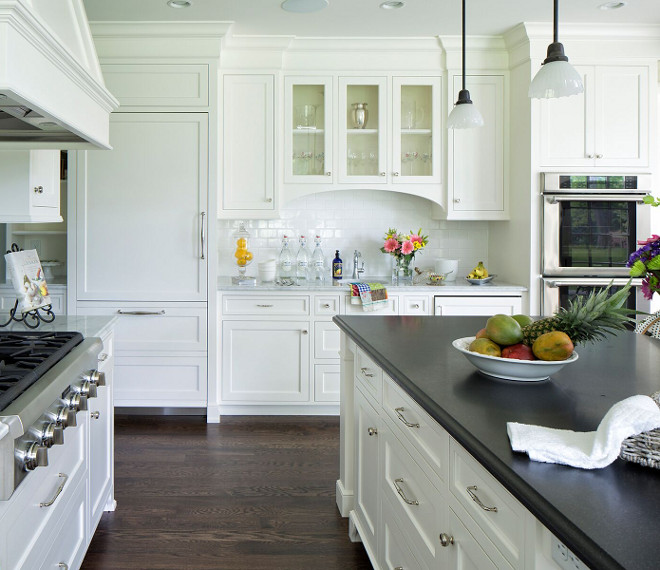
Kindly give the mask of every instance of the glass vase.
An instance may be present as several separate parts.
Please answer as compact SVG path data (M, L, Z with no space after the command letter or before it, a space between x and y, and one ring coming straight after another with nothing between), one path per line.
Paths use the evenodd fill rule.
M413 258L409 259L402 257L393 257L392 274L392 285L413 285Z

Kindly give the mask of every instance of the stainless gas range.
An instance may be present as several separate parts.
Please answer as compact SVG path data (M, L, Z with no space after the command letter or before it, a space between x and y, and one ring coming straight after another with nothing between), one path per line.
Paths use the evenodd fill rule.
M97 371L96 367L102 344L99 338L85 338L77 332L0 331L0 500L7 500L31 471L48 464L48 449L54 445L66 445L66 429L76 425L76 412L87 409L87 400L96 396L97 387L105 383L104 374Z

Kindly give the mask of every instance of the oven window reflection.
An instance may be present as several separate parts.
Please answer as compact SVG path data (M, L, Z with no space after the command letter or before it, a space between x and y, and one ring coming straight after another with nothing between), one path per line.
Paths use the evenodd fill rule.
M584 285L571 285L567 286L559 286L559 307L568 308L569 302L578 297L587 297L592 291L604 289L604 286ZM627 298L625 306L630 309L635 310L636 308L636 303L635 290L633 287ZM621 290L624 286L616 286L614 285L610 288L609 295L610 296Z
M626 202L567 201L562 203L560 235L560 258L562 267L624 267L630 255L635 249L636 206L635 202Z

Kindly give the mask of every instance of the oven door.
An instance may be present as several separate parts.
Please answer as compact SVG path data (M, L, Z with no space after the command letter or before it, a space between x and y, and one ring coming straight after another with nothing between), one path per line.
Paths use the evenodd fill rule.
M608 194L588 195L576 193L572 194L543 194L543 276L628 276L629 270L626 266L629 257L637 248L637 241L649 239L651 227L651 209L643 204L644 194Z
M595 289L602 289L612 282L613 286L610 290L612 294L621 289L630 279L624 278L543 278L542 297L541 303L543 316L552 316L560 307L567 308L569 301L578 296L587 295ZM641 290L642 279L633 279L633 289L628 297L626 305L630 309L647 312L651 311L651 301L645 299Z

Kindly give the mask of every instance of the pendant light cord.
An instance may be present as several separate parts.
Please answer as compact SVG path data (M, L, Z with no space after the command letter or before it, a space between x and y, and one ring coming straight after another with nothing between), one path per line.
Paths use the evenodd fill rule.
M559 0L554 0L554 14L553 37L553 42L556 43L558 42L558 32L559 10Z
M465 25L466 7L466 0L462 0L462 90L465 91L466 87L466 29ZM557 1L555 0L555 6Z

